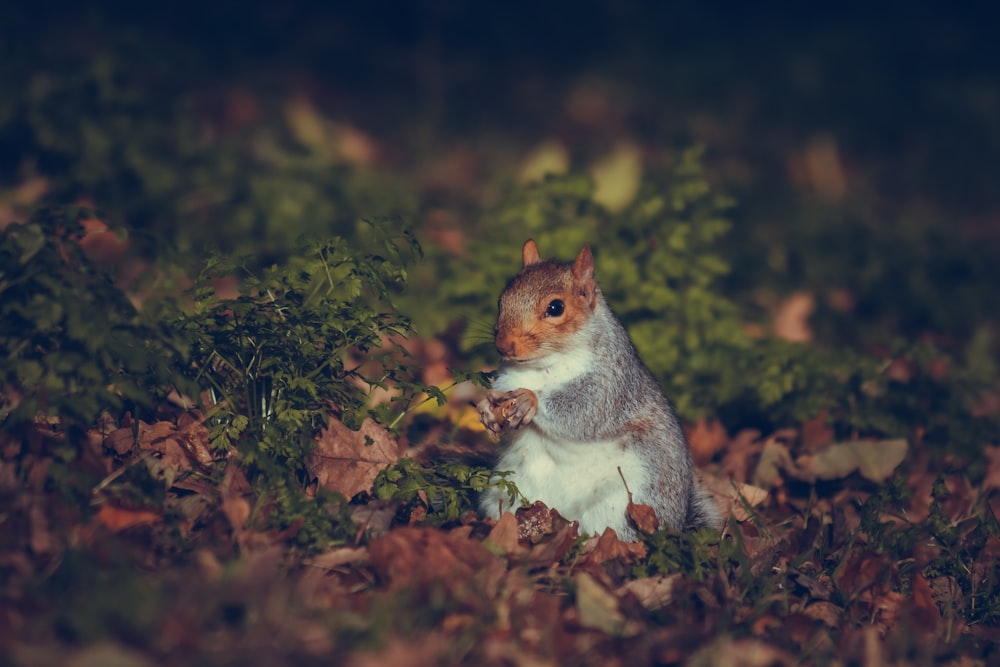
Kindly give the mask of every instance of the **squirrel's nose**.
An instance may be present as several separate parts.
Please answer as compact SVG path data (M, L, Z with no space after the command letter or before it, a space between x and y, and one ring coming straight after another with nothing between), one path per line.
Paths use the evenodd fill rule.
M516 344L514 338L506 334L502 334L498 333L495 339L496 347L499 353L505 358L509 358L515 356L516 350Z

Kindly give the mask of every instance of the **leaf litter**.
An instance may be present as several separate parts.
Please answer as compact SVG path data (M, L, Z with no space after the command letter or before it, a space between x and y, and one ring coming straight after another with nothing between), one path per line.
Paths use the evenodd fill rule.
M214 451L200 415L188 412L155 422L108 422L87 435L99 459L85 509L46 486L23 487L20 471L47 469L59 443L43 428L30 437L3 442L0 482L6 505L0 566L4 579L0 643L16 664L103 661L131 664L170 664L198 660L206 664L309 664L332 660L349 664L734 664L748 665L823 664L845 659L855 664L987 664L967 656L995 656L1000 610L997 575L1000 546L996 520L997 457L987 450L986 471L978 487L956 472L943 472L902 440L832 440L812 426L778 431L766 437L754 430L728 435L717 425L695 424L693 440L706 484L730 518L722 534L661 532L649 507L630 503L628 513L640 532L640 542L624 542L610 529L597 536L580 535L576 524L538 502L491 521L468 511L459 519L435 527L424 513L403 512L400 503L371 496L375 475L407 454L399 439L370 421L354 432L333 419L318 439L309 470L319 484L346 497L357 527L354 540L314 554L296 546L296 525L277 531L263 520L269 499L256 494L235 454ZM113 582L101 595L78 582L56 601L49 589L71 573ZM463 431L468 442L484 438L480 431ZM138 586L147 598L124 593Z

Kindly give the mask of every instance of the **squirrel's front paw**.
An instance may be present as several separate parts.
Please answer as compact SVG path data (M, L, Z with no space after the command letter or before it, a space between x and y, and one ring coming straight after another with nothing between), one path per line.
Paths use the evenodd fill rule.
M498 408L487 397L481 400L476 406L482 423L493 436L498 437L504 425L504 420Z
M516 428L531 423L538 410L538 398L531 390L521 388L509 392L487 391L487 400L491 405L491 415L502 426Z

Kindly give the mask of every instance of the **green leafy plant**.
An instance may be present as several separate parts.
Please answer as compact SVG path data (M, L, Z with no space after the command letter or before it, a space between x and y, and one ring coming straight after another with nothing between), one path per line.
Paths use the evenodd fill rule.
M194 298L193 312L179 316L178 327L192 342L191 378L206 388L212 441L217 448L239 447L246 463L263 469L273 466L301 471L313 438L333 414L356 428L367 413L367 389L396 381L406 384L405 367L397 362L402 348L389 339L410 333L409 321L393 310L389 295L406 280L405 264L420 248L408 233L390 234L386 223L367 221L381 245L381 254L360 252L340 237L306 243L287 264L254 271L253 260L215 257L210 260L191 293ZM211 280L237 276L241 295L230 299L218 299Z
M691 579L701 581L719 569L717 550L719 539L718 532L710 530L678 532L670 530L658 530L652 533L640 533L640 539L647 549L647 556L632 569L636 577L645 577L659 574L663 575L678 572Z
M13 224L0 231L0 346L6 351L0 359L2 386L0 401L0 428L7 429L29 423L41 415L60 419L65 426L89 427L103 410L115 413L127 407L154 407L183 377L176 372L187 356L186 344L166 325L141 315L114 282L109 272L90 261L79 244L85 232L80 221L94 217L94 211L77 208L51 208L38 211L26 224Z
M398 393L390 405L408 405L417 394L432 391L414 379L397 338L411 333L409 321L394 309L391 297L406 282L405 264L419 253L419 246L406 229L392 220L367 220L357 236L370 246L368 253L341 237L304 242L288 263L257 270L253 259L211 258L191 292L193 303L190 312L177 314L176 327L191 343L190 380L201 386L212 446L223 452L235 447L269 509L267 521L285 527L305 515L297 540L304 545L320 545L344 523L330 494L321 490L315 503L301 493L309 481L306 458L314 448L316 436L333 416L356 429L373 412L367 397L372 387L391 388ZM235 277L239 280L239 296L220 299L211 282Z
M140 43L126 34L116 34L107 47L82 55L29 43L15 53L31 65L0 72L0 81L7 89L24 91L0 101L0 142L20 155L15 183L44 177L43 196L50 201L72 201L82 197L98 203L129 227L134 251L196 268L206 246L256 257L256 266L288 256L302 233L320 234L349 229L360 215L398 215L414 211L414 201L390 179L376 179L363 169L346 163L330 146L337 138L331 129L319 137L300 129L329 123L315 111L303 122L292 103L271 93L258 95L249 84L243 97L212 99L191 85L206 58L192 45ZM21 205L18 190L0 191L0 198Z
M474 500L477 495L492 487L497 488L506 493L512 503L523 499L513 482L507 478L509 473L495 472L488 468L455 463L448 463L429 466L421 465L411 459L404 458L380 473L374 484L374 494L377 498L401 500L409 506L418 502L426 506L430 520L438 524L459 519L462 512L475 508Z

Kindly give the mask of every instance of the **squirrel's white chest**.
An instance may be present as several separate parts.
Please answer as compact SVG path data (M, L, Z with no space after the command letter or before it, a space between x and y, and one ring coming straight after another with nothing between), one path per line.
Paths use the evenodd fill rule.
M539 399L539 410L535 422L510 433L506 448L494 468L499 471L511 471L510 479L516 484L522 495L532 502L539 500L568 519L580 521L580 531L598 535L610 526L622 537L631 538L634 532L627 523L628 486L638 503L652 484L646 464L635 451L624 448L619 440L566 441L547 433L538 426L545 418L547 396L588 372L596 361L591 348L583 347L569 352L549 354L541 364L509 366L504 368L493 383L494 390L505 391L523 388L533 391ZM480 502L485 513L496 518L500 512L515 509L503 495L493 490L485 493Z
M625 482L634 495L643 496L651 483L644 463L634 452L624 449L618 441L560 442L529 426L514 434L496 466L497 470L512 471L511 479L528 501L542 500L548 507L556 509L567 519L580 521L580 531L598 535L608 527L614 528L621 538L633 534L626 517L628 498ZM503 511L514 509L498 494L489 494L483 501L484 512L498 517L501 502Z

